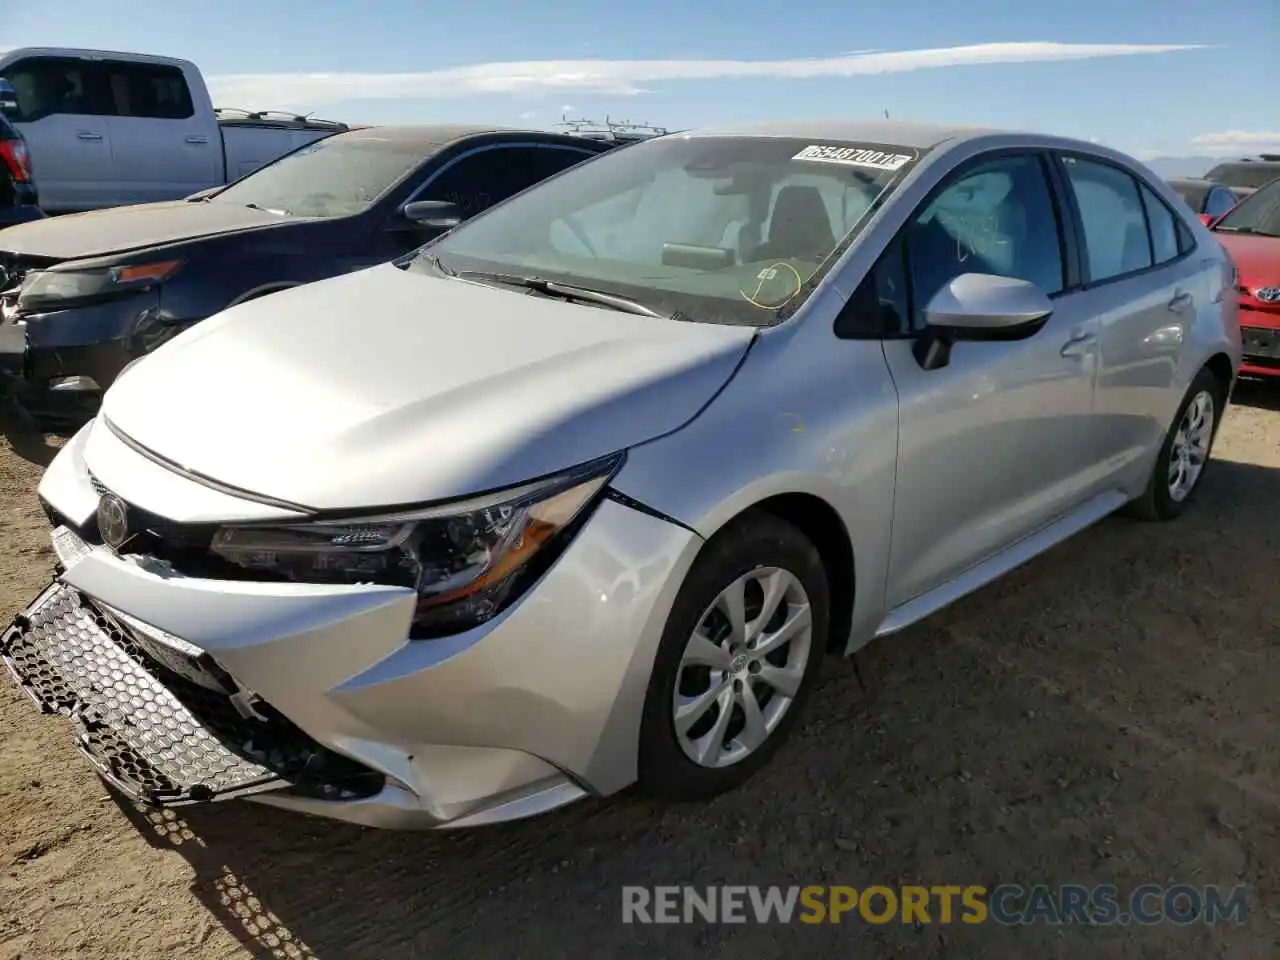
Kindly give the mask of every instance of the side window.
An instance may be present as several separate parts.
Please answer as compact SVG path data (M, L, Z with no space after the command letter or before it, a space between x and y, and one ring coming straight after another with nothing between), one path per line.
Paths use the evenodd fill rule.
M20 61L6 68L4 75L14 88L18 104L18 113L15 120L31 122L53 115L101 115L107 111L101 101L100 91L94 89L94 67L81 61L52 58L33 58Z
M1174 213L1144 184L1141 188L1142 201L1146 212L1155 264L1161 264L1176 258L1180 253Z
M528 180L527 187L542 181L594 156L596 154L555 146L546 146L528 152Z
M180 69L170 66L117 62L109 62L105 68L112 99L113 114L121 117L180 120L192 117L195 111L186 78Z
M1037 155L1008 155L963 170L904 228L913 303L917 327L923 322L920 314L937 291L954 278L965 273L985 273L1029 280L1050 296L1064 288L1059 224L1044 166Z
M518 193L568 164L552 161L558 158L545 158L540 155L554 151L532 148L497 146L463 157L432 181L417 200L446 200L459 205L465 217L470 217Z
M1063 162L1080 213L1089 281L1096 283L1144 269L1152 265L1151 246L1137 183L1127 172L1111 165L1068 156Z
M874 339L898 337L910 332L909 293L903 241L900 235L889 245L861 283L836 320L834 331L837 337L844 339Z
M1231 191L1220 188L1212 188L1205 205L1205 213L1216 218L1223 215L1234 207L1236 203L1235 195Z
M1190 229L1182 219L1176 219L1176 224L1179 252L1184 254L1194 249L1196 245L1195 238Z

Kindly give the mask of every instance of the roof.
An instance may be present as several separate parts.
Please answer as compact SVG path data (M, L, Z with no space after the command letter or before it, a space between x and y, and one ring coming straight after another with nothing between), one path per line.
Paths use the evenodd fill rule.
M543 130L513 128L494 125L446 124L429 125L404 125L384 126L378 125L354 127L335 137L378 139L420 145L428 144L441 146L471 137L498 134L526 136L542 141L561 143L581 143L585 138Z
M687 132L688 136L729 136L790 138L808 140L841 140L855 142L882 143L927 150L945 141L1010 132L1001 130L969 126L932 124L878 119L833 119L786 121L704 128Z

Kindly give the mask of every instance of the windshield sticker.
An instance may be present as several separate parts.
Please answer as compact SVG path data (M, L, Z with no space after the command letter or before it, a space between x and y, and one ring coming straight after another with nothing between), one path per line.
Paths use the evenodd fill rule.
M755 290L751 293L739 287L739 294L748 302L759 309L768 310L777 310L799 293L803 285L803 279L795 267L785 262L779 262L764 268L757 273ZM772 290L766 291L766 287L774 287L773 282L780 277L780 269L790 273L781 273L785 284L779 292L780 296L769 296ZM794 277L794 287L790 284Z
M792 158L792 160L828 163L886 171L897 171L916 158L915 155L890 152L873 148L823 145L811 145L806 147Z

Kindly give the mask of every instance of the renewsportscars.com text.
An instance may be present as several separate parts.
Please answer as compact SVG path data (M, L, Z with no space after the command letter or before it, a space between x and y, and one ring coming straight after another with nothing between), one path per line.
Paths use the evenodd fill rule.
M1244 923L1249 917L1248 888L1232 887L1145 884L1125 893L1112 885L1010 886L992 887L951 885L854 888L850 886L629 886L622 888L622 920L629 924L730 923L785 924L797 921L808 924L852 922L943 924L947 923L1021 925L1035 924L1124 925Z

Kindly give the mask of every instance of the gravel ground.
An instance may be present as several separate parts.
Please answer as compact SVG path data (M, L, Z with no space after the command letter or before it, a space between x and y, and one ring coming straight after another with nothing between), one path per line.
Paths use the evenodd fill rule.
M1180 522L1154 526L1111 519L983 592L858 656L868 693L862 693L848 664L832 661L799 735L766 771L741 790L703 806L662 807L628 796L578 805L539 820L468 834L391 834L333 825L236 802L159 818L115 800L74 751L68 725L36 714L7 681L0 683L0 959L317 957L334 958L634 957L639 958L908 957L1273 958L1280 955L1280 753L1276 740L1280 637L1280 388L1251 386L1230 410L1199 503ZM1249 885L1252 913L1245 925L1079 928L843 923L838 926L624 926L620 921L621 886L629 884L1114 884L1124 891L1144 882ZM43 586L50 566L47 532L32 493L53 444L10 428L0 446L0 616L11 616Z

